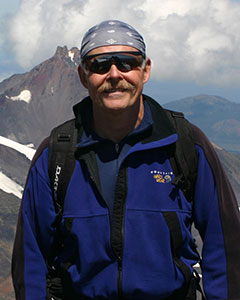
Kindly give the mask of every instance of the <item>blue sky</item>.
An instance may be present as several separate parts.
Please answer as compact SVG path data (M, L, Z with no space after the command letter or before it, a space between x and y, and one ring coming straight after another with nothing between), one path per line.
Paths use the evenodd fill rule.
M79 47L83 34L88 28L105 19L120 19L131 24L144 36L147 46L147 52L153 62L153 67L151 79L146 85L144 91L155 98L161 103L177 100L189 96L201 94L219 95L231 101L240 103L240 17L240 1L226 0L160 0L103 0L99 1L87 0L1 0L0 23L0 81L14 74L28 71L34 66L51 57L55 52L57 46Z

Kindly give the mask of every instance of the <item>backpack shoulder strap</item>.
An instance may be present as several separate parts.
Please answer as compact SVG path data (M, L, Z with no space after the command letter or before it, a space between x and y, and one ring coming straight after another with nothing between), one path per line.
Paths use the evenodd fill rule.
M73 119L68 121L53 129L50 135L49 150L49 157L48 166L50 182L53 193L54 205L56 210L57 216L55 223L62 217L62 213L64 204L64 201L68 185L72 175L75 165L75 153L77 141L78 134L78 130L75 126L75 119Z
M180 112L177 112L165 109L165 110L170 121L176 130L178 136L178 140L172 148L168 149L169 157L175 176L175 178L172 183L180 187L182 190L187 200L193 204L195 183L197 175L198 161L198 157L193 138L192 126L188 120L184 118L184 114ZM192 273L185 263L181 261L179 254L179 250L182 243L182 234L178 217L177 212L164 212L163 215L168 226L170 233L171 239L173 260L183 274L187 283L189 284L188 294L186 299L195 299L196 289L200 292L203 300L205 299L204 294L200 285L200 277L194 269ZM202 257L198 254L197 245L195 250L199 257L200 262Z
M175 178L172 184L178 185L182 190L185 196L189 202L193 202L194 192L194 188L197 174L198 158L197 153L193 139L192 127L189 121L184 118L184 114L180 112L171 111L166 109L166 112L170 121L175 128L178 135L178 139L176 143L174 151L171 151L170 160L173 170L175 174Z

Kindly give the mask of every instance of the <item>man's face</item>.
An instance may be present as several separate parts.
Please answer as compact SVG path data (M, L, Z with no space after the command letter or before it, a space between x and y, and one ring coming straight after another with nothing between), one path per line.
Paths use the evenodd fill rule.
M130 109L134 104L138 105L142 96L143 85L148 81L150 75L151 63L149 59L147 59L144 67L139 66L127 72L120 71L117 66L113 63L110 68L106 73L100 74L89 71L85 71L80 65L79 72L81 82L88 90L93 103L94 112L108 111L113 113L121 111L126 109ZM137 51L133 47L118 45L113 46L105 46L94 49L88 55L101 54L111 52ZM141 56L136 58L141 60Z

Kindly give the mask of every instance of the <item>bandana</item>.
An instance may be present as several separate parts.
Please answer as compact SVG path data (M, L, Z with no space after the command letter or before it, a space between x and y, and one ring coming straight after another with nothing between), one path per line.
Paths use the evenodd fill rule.
M84 36L82 42L80 52L82 58L84 58L90 51L94 49L102 46L117 45L124 45L133 47L140 51L145 58L146 52L145 54L146 49L143 37L131 26L123 22L116 20L109 20L101 23L89 29Z

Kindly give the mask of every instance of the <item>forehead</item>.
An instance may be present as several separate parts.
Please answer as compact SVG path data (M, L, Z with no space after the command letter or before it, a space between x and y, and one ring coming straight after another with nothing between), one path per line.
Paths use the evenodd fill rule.
M122 45L111 45L109 46L104 46L96 48L89 52L87 55L93 55L103 53L110 52L133 51L139 51L135 48L130 46Z

